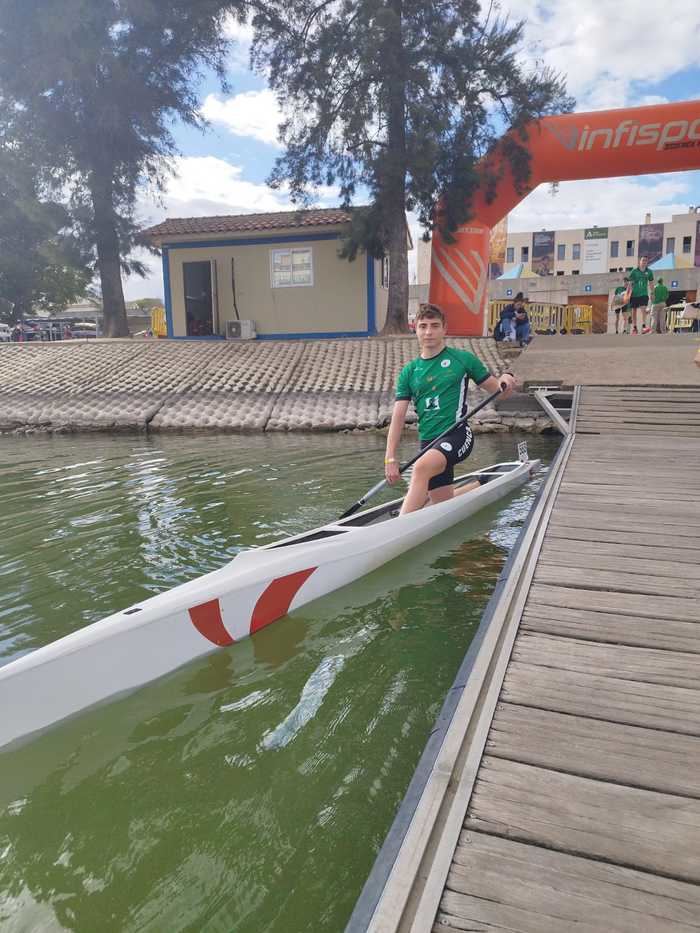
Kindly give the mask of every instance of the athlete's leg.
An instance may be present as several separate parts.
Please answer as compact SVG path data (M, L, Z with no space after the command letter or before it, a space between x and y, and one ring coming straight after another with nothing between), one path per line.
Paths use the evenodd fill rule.
M409 490L404 500L400 514L406 514L422 508L428 496L428 486L431 479L443 472L447 466L447 458L439 451L433 448L419 458L413 467Z

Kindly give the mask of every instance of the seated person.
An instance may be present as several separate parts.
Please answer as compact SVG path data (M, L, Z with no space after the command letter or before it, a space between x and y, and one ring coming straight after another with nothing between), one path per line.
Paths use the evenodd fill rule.
M524 297L522 292L518 292L512 302L507 305L501 310L499 323L503 340L507 342L514 342L516 339L516 318L518 311L522 309L524 304Z
M531 338L530 333L531 329L528 314L523 301L517 311L515 317L515 338L519 343L521 347L529 343Z

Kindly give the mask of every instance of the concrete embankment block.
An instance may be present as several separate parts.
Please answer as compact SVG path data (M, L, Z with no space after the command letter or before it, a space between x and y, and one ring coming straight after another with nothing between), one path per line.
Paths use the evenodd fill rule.
M100 430L329 431L385 427L391 418L397 372L418 353L415 337L402 338L307 341L95 341L0 346L0 430ZM505 366L492 339L455 338L449 343L477 354L495 374ZM475 418L474 431L498 430L505 420L491 405ZM472 408L485 397L475 388L469 395ZM415 413L409 409L408 424L415 423Z

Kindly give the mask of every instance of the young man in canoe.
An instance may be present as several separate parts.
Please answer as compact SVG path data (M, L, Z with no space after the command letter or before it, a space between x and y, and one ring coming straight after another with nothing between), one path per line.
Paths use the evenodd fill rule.
M506 387L502 397L509 395L515 384L515 377L507 372L498 377L491 375L483 363L472 353L446 346L445 316L436 305L427 304L420 307L415 322L420 355L401 369L397 382L396 399L388 434L385 461L385 476L389 484L395 483L399 477L397 450L409 405L412 400L417 411L420 444L422 449L467 413L468 384L471 379L489 394L499 391L503 382ZM432 505L453 498L454 466L469 457L473 446L473 434L467 423L446 436L438 445L419 458L413 468L409 489L401 510L401 515L422 508L428 498Z

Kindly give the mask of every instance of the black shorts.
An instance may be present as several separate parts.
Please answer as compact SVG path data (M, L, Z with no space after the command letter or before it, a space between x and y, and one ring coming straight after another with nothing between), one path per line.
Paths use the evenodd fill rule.
M452 484L454 480L454 466L463 461L471 454L474 444L474 436L468 425L464 425L447 435L434 448L444 455L447 460L447 465L445 470L431 479L429 483L429 490L440 488ZM426 440L420 443L421 449L425 449L432 441Z
M649 302L649 298L646 296L632 296L629 303L630 307L633 309L644 306L647 306Z

